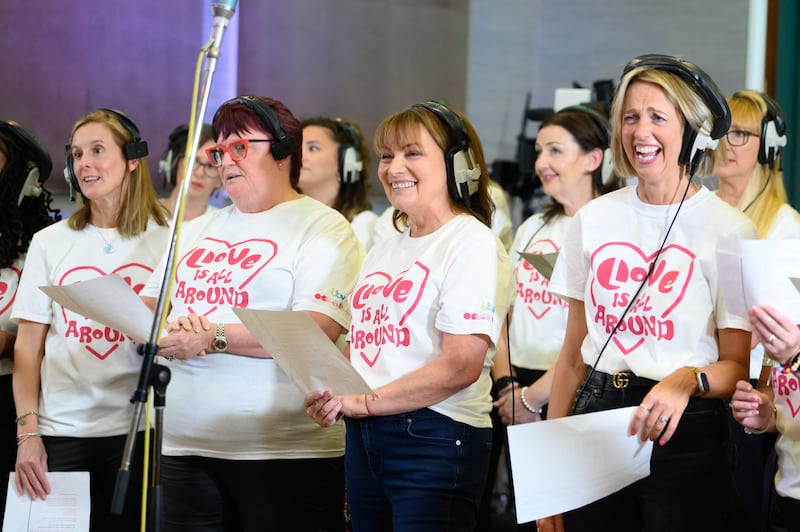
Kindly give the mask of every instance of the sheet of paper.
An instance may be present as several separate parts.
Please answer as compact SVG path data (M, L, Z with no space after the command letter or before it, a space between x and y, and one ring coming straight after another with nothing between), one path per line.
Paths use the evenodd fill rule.
M722 291L728 308L742 300L745 311L754 305L769 304L785 314L796 323L800 323L800 293L792 279L800 278L800 246L796 240L742 240L737 242L735 252L729 248L717 250L721 280L728 284L723 284ZM737 281L736 275L741 275L741 280Z
M329 390L336 395L373 394L372 390L339 350L305 312L289 311L273 311L239 308L233 308L234 312L285 373L289 375L304 394L314 390Z
M51 492L45 500L38 499L32 500L26 495L18 495L14 484L15 472L10 473L3 527L3 532L36 532L57 531L88 532L90 519L90 487L89 472L48 472L48 479L51 486Z
M552 273L558 254L557 252L541 254L536 254L524 252L518 252L520 256L535 268L549 281L551 277Z
M113 274L66 286L44 286L40 287L48 296L66 308L81 315L113 328L140 342L147 341L150 337L153 321L153 314L134 291L119 275Z
M578 508L612 493L650 474L650 458L652 451L652 441L643 443L635 436L628 436L627 427L636 407L618 409L508 427L509 451L516 502L517 522L523 523Z

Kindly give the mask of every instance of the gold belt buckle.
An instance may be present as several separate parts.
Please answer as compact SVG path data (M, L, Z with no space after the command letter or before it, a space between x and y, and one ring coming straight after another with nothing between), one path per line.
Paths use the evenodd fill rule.
M612 383L615 389L624 389L628 387L630 383L629 374L622 372L615 372L612 376Z

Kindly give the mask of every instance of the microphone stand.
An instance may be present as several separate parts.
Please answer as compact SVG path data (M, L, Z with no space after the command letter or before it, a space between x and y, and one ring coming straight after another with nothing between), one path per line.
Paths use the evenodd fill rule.
M123 452L121 467L118 472L110 512L117 515L122 514L130 479L130 467L141 417L147 402L149 388L153 387L155 418L152 457L153 464L147 504L148 511L142 525L144 531L147 516L152 518L152 531L157 532L160 528L161 502L160 465L163 437L163 414L166 398L166 389L171 377L169 368L155 362L158 349L158 341L166 324L176 267L176 251L193 170L191 162L198 148L201 129L207 106L211 86L225 28L235 9L236 1L229 0L212 5L213 19L211 37L201 50L201 54L206 56L206 66L200 91L199 106L197 96L193 98L189 135L191 142L187 142L184 173L171 223L171 234L166 256L165 267L148 342L139 346L137 350L143 359L137 386L131 398L134 408Z

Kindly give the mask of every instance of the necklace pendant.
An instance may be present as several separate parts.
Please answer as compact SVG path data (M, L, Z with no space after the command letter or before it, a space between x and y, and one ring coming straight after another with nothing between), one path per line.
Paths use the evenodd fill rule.
M107 243L104 247L103 249L105 253L110 254L114 252L114 248L111 243Z

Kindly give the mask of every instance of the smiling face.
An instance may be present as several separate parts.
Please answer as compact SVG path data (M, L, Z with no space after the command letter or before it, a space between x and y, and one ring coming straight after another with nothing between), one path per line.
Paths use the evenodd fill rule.
M378 170L379 178L384 188L387 197L394 208L406 213L412 221L417 217L424 216L431 212L444 212L450 209L444 153L424 127L419 125L414 138L403 138L401 146L387 146L379 151L380 160Z
M670 102L665 93L659 86L648 82L635 81L629 87L625 95L622 107L622 121L621 136L625 155L641 181L648 183L666 182L675 179L679 179L681 170L678 161L682 143L684 123L684 119L678 108Z
M77 129L71 140L71 153L73 161L73 171L77 179L81 192L87 199L95 201L115 195L119 197L128 172L136 168L139 164L139 160L127 161L124 156L121 148L115 141L111 130L107 125L97 122L89 122Z
M584 153L571 133L561 126L551 125L542 128L539 132L536 139L536 147L537 157L535 165L535 170L542 183L544 193L552 197L563 204L569 205L575 203L580 198L591 197L592 189L592 173L597 167L602 156L599 149L594 153Z

